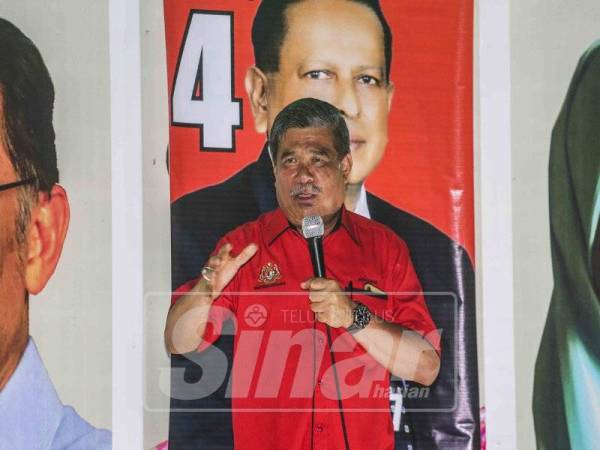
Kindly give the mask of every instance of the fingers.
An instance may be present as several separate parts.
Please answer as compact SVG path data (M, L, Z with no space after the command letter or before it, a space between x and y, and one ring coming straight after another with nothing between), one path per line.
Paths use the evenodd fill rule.
M311 301L309 305L310 309L315 313L322 313L327 311L330 307L331 306L322 302L313 302Z
M209 267L213 269L218 269L223 262L229 259L229 253L231 252L232 246L230 243L226 243L221 247L217 253L209 258L206 263L205 266Z
M326 308L321 308L322 304L311 304L311 308L314 312L315 319L319 322L324 323L332 327L337 328L344 326L347 326L349 316L342 311L336 310L330 306L324 307Z
M242 250L238 256L234 258L236 265L239 267L243 266L247 262L255 255L258 249L258 245L251 243L246 247Z
M306 290L315 291L334 290L338 287L335 281L324 278L311 278L299 284L301 288Z
M301 288L309 291L309 299L311 303L320 303L325 302L329 299L334 299L336 294L339 293L339 286L337 282L333 280L322 278L312 278L305 281L300 284Z
M308 291L309 303L309 308L314 312L316 321L335 327L347 326L348 316L351 312L350 300L340 289L339 283L335 280L322 278L310 278L300 284L300 287Z
M210 257L205 265L210 268L215 269L219 267L221 263L222 260L221 257L217 256L214 256Z
M322 302L326 300L332 295L331 292L327 291L310 291L309 295L309 299L311 303L318 303Z
M228 257L233 247L231 243L226 243L221 247L216 256L219 257L223 258Z
M228 262L229 260L233 260L236 266L240 267L246 263L257 251L259 247L255 244L250 244L238 255L234 258L231 257L231 252L233 249L232 243L225 243L219 250L216 255L211 256L207 261L206 266L216 269L220 267L224 263Z

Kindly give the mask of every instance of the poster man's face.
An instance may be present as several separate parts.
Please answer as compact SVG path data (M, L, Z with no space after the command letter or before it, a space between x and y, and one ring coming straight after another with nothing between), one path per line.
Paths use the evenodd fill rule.
M326 128L294 128L287 131L282 137L276 157L275 166L276 192L279 205L284 212L289 221L295 225L300 225L303 218L308 215L321 215L326 225L335 221L335 217L344 202L346 179L350 171L352 163L349 154L340 159L334 147L332 132Z
M393 87L386 82L383 30L375 14L366 6L345 0L308 0L289 7L286 13L288 29L281 48L279 72L268 75L266 126L270 128L277 114L289 103L300 98L311 97L329 102L342 111L350 132L353 168L348 181L352 183L362 182L380 161L387 143L387 119L392 97Z
M61 253L69 222L69 206L65 190L56 183L48 192L38 192L36 198L19 199L18 189L13 188L0 191L0 391L8 381L18 363L27 343L29 333L28 324L28 294L35 295L42 291L55 269ZM18 181L22 181L16 172L9 156L4 137L0 135L0 184L8 184ZM29 212L26 224L20 215L21 201L28 201ZM6 123L3 116L3 99L0 95L0 124ZM23 234L22 238L18 238L19 232Z
M20 357L20 351L23 346L23 340L27 338L28 311L25 296L23 266L20 253L23 249L19 247L16 238L16 221L18 209L18 200L16 188L0 192L0 390L5 381L4 373L1 373L2 369L10 366L11 359ZM1 139L0 140L0 185L16 181L17 177Z

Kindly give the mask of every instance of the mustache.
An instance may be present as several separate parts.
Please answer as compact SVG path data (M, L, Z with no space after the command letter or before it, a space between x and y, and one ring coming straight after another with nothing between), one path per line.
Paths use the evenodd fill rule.
M322 193L322 188L314 183L308 183L306 184L298 184L293 186L290 191L290 197L295 197L299 195L308 194L314 195Z

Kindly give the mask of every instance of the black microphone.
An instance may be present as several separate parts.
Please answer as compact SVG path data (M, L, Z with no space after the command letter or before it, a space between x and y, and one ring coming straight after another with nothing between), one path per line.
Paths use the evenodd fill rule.
M303 217L302 224L302 233L308 243L310 252L314 275L315 277L324 278L325 276L325 264L322 243L324 232L324 224L322 218L317 215Z

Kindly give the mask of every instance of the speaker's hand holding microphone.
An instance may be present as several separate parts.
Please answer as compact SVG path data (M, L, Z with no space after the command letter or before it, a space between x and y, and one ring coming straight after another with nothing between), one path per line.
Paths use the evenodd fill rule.
M342 290L337 281L324 278L311 278L301 283L301 288L309 291L310 308L315 313L315 317L318 321L326 324L334 328L338 328L342 327L347 328L351 326L353 322L353 310L355 305Z
M348 328L353 322L353 310L356 305L343 291L337 281L325 278L325 264L322 243L324 232L323 219L319 216L305 216L302 223L302 232L308 243L315 276L299 284L301 288L309 292L310 309L314 312L316 320L335 328L343 327Z

